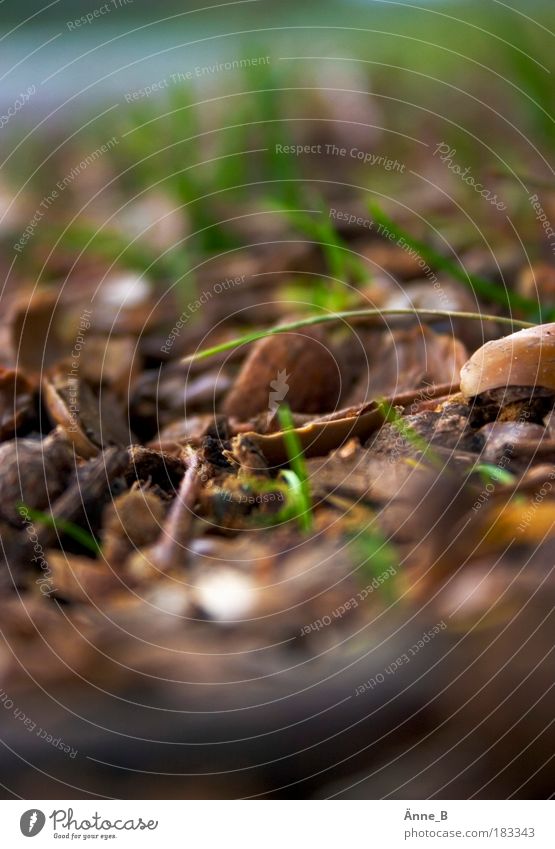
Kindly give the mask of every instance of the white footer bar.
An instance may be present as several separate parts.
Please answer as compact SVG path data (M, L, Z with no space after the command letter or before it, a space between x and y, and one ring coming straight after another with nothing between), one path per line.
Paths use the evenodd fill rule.
M489 847L527 847L551 849L555 846L552 803L533 801L283 801L148 801L66 801L39 800L30 801L0 801L0 820L2 824L2 847L27 846L112 845L118 848L144 846L171 848L224 849L237 846L243 849L296 849L301 846L322 849L343 849L348 846L386 849L400 847ZM36 845L29 841L36 837Z

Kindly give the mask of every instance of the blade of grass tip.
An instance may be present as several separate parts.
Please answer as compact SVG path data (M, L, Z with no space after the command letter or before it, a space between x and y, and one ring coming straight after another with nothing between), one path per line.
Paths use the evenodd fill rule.
M282 485L286 501L285 505L275 516L276 521L283 522L293 519L297 519L302 531L311 529L306 527L302 517L305 510L304 494L302 484L296 473L291 469L285 469L280 472L280 477L283 481Z
M254 107L259 122L259 131L262 135L263 145L266 149L263 166L264 177L274 183L273 191L276 196L287 202L295 203L298 196L298 180L300 180L300 173L294 157L284 155L278 151L287 123L283 108L282 82L275 68L262 64L247 70L248 87L257 92L255 96Z
M537 311L538 307L537 303L517 293L507 291L504 287L478 275L469 272L456 262L444 256L426 244L413 237L401 228L375 203L369 203L369 210L375 221L397 239L397 243L401 246L403 242L410 248L418 253L428 264L448 273L452 277L469 286L477 293L490 300L498 303L509 309L521 308L529 312Z
M332 277L343 282L347 280L349 272L349 261L350 249L342 239L329 219L326 207L321 196L315 196L311 203L316 206L317 215L314 219L305 213L297 217L296 225L309 236L320 244Z
M473 472L477 472L480 476L483 484L486 485L492 482L504 485L512 485L516 479L514 475L505 469L488 463L480 463L475 465L472 469Z
M319 196L310 195L305 198L301 190L297 190L297 209L280 209L280 205L274 200L270 200L270 207L284 215L291 225L300 231L315 243L319 244L325 257L331 275L336 281L346 282L351 274L356 281L360 282L368 277L368 270L358 256L354 255L351 248L338 232L329 218L329 214L323 199Z
M534 322L524 321L507 317L486 314L451 310L415 309L389 309L369 308L358 310L352 310L321 314L292 322L281 324L274 327L252 332L205 349L198 351L183 358L182 362L186 364L213 356L272 335L287 332L295 331L301 328L323 323L343 321L360 318L394 316L402 316L406 315L416 317L425 316L430 317L487 321L520 328L528 328L534 326Z
M100 544L92 535L76 524L70 521L61 519L56 519L52 514L31 508L22 503L18 507L26 512L32 520L53 528L58 532L62 532L73 539L84 547L96 554L101 550Z
M281 428L290 466L298 479L301 491L300 508L298 519L300 527L306 532L310 532L313 528L312 500L307 469L301 443L295 431L290 408L286 405L280 405L277 411L278 419Z
M319 196L316 201L322 216L319 220L320 238L327 256L330 268L339 267L341 274L337 276L346 281L351 273L357 282L361 282L369 277L367 266L353 252L346 240L341 236L330 219L329 209L324 202L323 198Z

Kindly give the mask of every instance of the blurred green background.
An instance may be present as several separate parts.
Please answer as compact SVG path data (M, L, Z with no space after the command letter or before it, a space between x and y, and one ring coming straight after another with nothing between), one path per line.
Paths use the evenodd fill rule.
M515 241L512 229L432 152L441 144L452 147L455 160L503 198L518 226L521 240L536 236L529 255L542 254L529 197L534 186L549 186L553 176L551 157L555 144L553 3L548 2L506 3L495 0L479 2L273 2L265 0L212 4L110 0L104 3L58 1L39 8L32 2L6 2L0 7L2 88L0 111L6 110L28 86L35 92L14 119L1 129L4 155L0 173L7 196L17 195L1 231L8 244L28 222L37 204L61 180L68 179L63 196L25 246L19 266L41 279L55 278L66 269L67 253L81 252L147 272L154 281L176 280L195 259L241 245L248 237L224 222L239 210L267 210L277 203L294 209L317 208L323 194L330 201L340 185L362 187L403 218L403 204L421 205L422 214L457 251L468 244ZM276 155L276 145L335 143L399 161L403 169L372 168L351 157ZM142 227L153 215L148 198L161 209L178 207L182 220L157 238L143 237ZM433 188L437 198L444 188L460 207L457 216L436 212L428 197ZM335 238L301 215L287 223L299 232ZM414 235L430 235L413 214L409 229ZM118 141L106 156L93 153L114 136ZM79 163L92 154L95 164L80 169Z

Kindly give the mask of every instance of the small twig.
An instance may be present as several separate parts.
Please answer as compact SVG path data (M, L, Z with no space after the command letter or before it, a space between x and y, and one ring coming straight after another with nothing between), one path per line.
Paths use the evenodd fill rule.
M194 516L193 509L198 497L200 487L199 464L198 454L194 453L192 456L176 497L173 503L159 538L157 542L151 550L150 555L159 569L164 572L180 565L184 559L184 555L190 536Z

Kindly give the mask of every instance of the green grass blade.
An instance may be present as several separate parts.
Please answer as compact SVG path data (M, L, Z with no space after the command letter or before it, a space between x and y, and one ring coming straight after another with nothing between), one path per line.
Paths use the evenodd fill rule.
M251 332L211 347L198 351L183 358L182 363L189 363L208 358L269 336L276 335L281 333L295 331L301 328L329 322L347 322L353 319L390 316L408 316L419 317L423 316L441 318L477 320L492 322L519 328L528 328L534 326L533 322L524 321L507 317L486 314L452 310L414 309L389 309L370 308L358 310L351 310L321 314L257 331Z
M478 463L473 467L472 471L479 473L483 484L486 485L490 483L499 483L503 485L512 485L516 479L514 475L503 468L487 463Z
M53 517L51 513L48 513L29 507L22 502L17 506L22 514L25 513L33 520L49 527L53 527L56 531L65 534L95 554L99 553L101 549L100 544L95 537L73 522Z
M300 509L297 516L300 527L305 532L310 532L313 528L312 500L308 473L301 443L295 430L290 408L286 405L280 405L277 413L291 469L296 477L296 481L284 471L282 475L291 487L297 488L297 496Z
M396 238L399 245L405 245L416 252L432 267L442 270L455 279L470 287L474 292L491 301L501 304L510 311L521 308L531 314L538 315L538 303L517 293L507 291L504 287L478 275L466 271L459 263L448 258L419 240L413 237L401 228L374 203L369 203L369 209L376 222Z
M396 599L395 584L393 578L397 573L399 566L398 556L395 550L387 540L379 528L365 528L352 539L350 545L354 552L356 558L359 562L358 567L365 580L369 578L377 583L377 590L383 594L386 603L392 603Z

